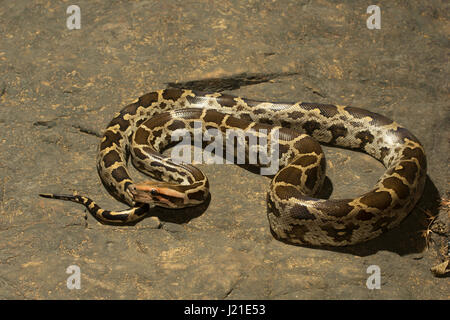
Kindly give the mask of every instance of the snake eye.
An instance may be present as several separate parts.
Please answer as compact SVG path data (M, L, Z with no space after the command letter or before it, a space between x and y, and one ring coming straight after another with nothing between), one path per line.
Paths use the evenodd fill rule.
M155 189L151 189L150 193L152 194L150 195L158 195L158 191Z

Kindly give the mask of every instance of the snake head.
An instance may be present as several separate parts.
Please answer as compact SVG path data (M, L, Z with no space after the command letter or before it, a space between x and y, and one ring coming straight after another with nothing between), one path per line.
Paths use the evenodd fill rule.
M153 206L159 206L169 208L180 208L186 206L187 197L183 190L181 185L167 182L153 181L146 181L138 184L134 184L129 186L129 190L135 202L149 204Z

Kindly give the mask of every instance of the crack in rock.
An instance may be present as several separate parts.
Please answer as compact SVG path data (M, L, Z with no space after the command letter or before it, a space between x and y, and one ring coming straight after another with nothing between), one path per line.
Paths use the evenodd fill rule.
M283 72L281 73L243 73L228 77L213 78L196 80L176 83L171 82L167 83L167 88L173 88L186 89L210 92L219 92L227 90L235 90L240 88L243 86L256 85L256 84L268 82L276 78L286 76L297 75L300 73L294 72Z
M81 125L72 125L72 127L80 131L80 132L95 136L101 138L102 136L99 132L92 129L87 128Z
M0 96L1 98L4 94L5 96L6 90L6 84L4 83L3 82L0 86Z
M39 126L46 127L48 129L52 128L56 126L56 121L52 120L48 120L50 121L37 121L32 124L35 126Z

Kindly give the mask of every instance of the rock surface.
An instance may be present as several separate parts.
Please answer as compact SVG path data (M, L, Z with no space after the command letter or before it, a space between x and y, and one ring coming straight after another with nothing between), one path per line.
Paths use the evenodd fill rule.
M448 279L435 277L429 269L448 258L448 209L440 205L448 198L448 136L449 130L448 93L449 5L443 1L390 1L381 3L381 30L371 30L366 27L367 5L350 1L338 4L333 1L132 1L77 1L81 11L81 30L68 30L66 24L68 2L34 1L5 1L0 8L0 126L0 299L398 299L450 299ZM147 92L166 87L169 82L173 86L194 86L227 91L244 97L277 101L312 101L362 107L391 117L411 130L423 143L428 154L429 175L424 196L409 217L397 228L367 243L342 249L315 249L288 245L273 239L267 222L265 196L270 180L233 165L198 165L210 178L212 199L202 212L159 210L136 225L120 227L100 224L78 204L38 198L40 192L78 193L89 195L107 209L125 208L105 191L96 173L95 158L102 131L115 113ZM332 198L356 196L369 189L383 172L382 165L367 155L326 147L326 154ZM381 272L381 290L369 290L366 285L370 265L378 265ZM66 268L77 265L81 272L81 289L68 290Z

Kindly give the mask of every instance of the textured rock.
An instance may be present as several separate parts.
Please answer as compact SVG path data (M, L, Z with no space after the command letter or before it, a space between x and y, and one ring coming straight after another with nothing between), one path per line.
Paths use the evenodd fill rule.
M66 3L18 1L4 2L0 10L1 31L0 48L0 234L0 299L84 299L88 298L143 299L211 298L220 299L449 299L448 280L432 276L430 268L448 258L448 209L439 209L440 197L448 199L448 14L448 5L441 1L393 1L381 6L382 22L380 31L366 28L367 8L353 3L278 1L216 1L201 3L170 1L113 2L79 1L82 21L80 30L67 30L66 25ZM165 87L167 83L222 89L249 98L283 101L313 101L362 107L391 117L411 130L425 145L429 163L429 175L424 196L410 216L397 228L366 244L340 249L314 249L288 245L274 239L270 233L266 215L265 194L270 180L233 165L199 165L210 179L212 198L206 208L185 211L155 210L150 217L133 226L110 226L100 224L79 205L39 198L38 192L78 193L89 195L106 208L125 208L105 191L95 171L95 155L102 131L115 113L144 93ZM381 165L367 155L326 147L328 184L332 198L355 196L370 188L384 171ZM379 265L381 272L381 290L369 290L366 286L369 265ZM72 265L80 266L81 289L68 290L66 269ZM428 247L422 232L429 227L432 231ZM437 217L431 225L425 212ZM208 83L196 80L216 78Z

